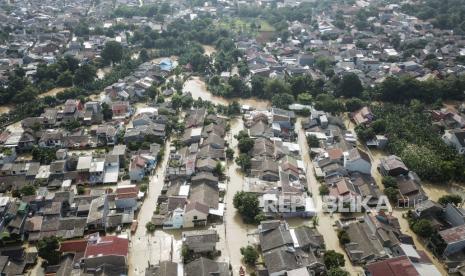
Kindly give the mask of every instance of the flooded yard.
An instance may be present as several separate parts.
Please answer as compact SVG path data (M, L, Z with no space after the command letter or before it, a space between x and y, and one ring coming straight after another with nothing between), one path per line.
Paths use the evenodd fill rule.
M193 98L196 99L200 98L203 100L210 101L216 104L228 105L234 101L238 102L242 105L247 105L259 110L267 109L271 107L270 101L259 99L253 98L245 99L237 98L227 99L223 97L213 95L210 91L208 91L206 83L202 79L198 77L192 77L184 83L183 93L187 93L190 92Z
M214 46L208 45L202 45L202 47L204 50L205 55L210 56L215 53L216 53L216 50Z
M68 88L65 87L56 87L58 88L54 88L44 93L38 95L39 98L42 98L48 96L53 96L53 98L57 94L64 91L64 90Z
M402 232L412 237L416 248L425 252L443 276L447 274L443 266L438 259L434 257L430 250L426 248L424 241L419 239L417 235L411 231L407 220L404 216L408 210L406 209L392 209L392 215L398 219ZM463 188L456 184L443 185L430 183L422 180L422 187L429 198L434 201L437 201L441 196L449 194L461 194L465 199L465 192ZM387 152L376 149L370 149L358 142L358 146L364 150L369 154L372 164L371 174L375 181L382 191L384 187L382 184L382 176L378 169L381 159L389 155ZM354 131L355 124L345 117L345 124L348 130Z

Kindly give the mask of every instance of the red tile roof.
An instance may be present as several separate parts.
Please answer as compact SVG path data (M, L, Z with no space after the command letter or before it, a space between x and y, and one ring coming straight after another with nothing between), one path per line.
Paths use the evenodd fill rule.
M117 194L132 193L137 193L139 192L139 188L136 186L132 187L127 187L117 188L116 191Z
M118 193L116 198L119 199L133 198L137 198L138 194L137 192L131 192L127 193Z
M402 257L393 258L382 261L377 262L367 265L367 270L371 275L376 276L418 276L420 275L415 268L409 259L405 256L400 256Z
M87 244L87 240L81 239L79 240L73 240L65 241L61 242L59 250L61 252L83 252L86 250Z
M122 256L127 256L128 252L129 240L125 238L121 238L117 236L104 236L106 237L101 237L98 241L94 243L90 242L87 246L84 256L86 258L101 256L109 256L113 255Z

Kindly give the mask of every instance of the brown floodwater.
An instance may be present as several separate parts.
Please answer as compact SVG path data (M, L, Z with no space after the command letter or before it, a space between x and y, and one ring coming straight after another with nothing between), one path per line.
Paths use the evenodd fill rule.
M242 105L247 105L254 108L259 110L263 110L267 109L271 107L270 101L254 98L243 99L239 98L235 98L227 99L223 97L213 95L207 88L206 83L201 78L197 77L192 77L184 83L183 93L191 92L193 98L196 99L200 98L203 100L210 101L216 104L228 105L234 101L238 102Z

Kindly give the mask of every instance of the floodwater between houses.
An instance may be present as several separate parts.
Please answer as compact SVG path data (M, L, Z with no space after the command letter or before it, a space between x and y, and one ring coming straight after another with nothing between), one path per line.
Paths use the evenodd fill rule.
M253 98L245 99L237 98L227 99L223 97L213 95L210 91L208 91L206 83L202 79L198 77L192 77L184 83L183 92L184 93L190 92L193 98L196 99L201 98L202 100L209 101L215 104L228 105L234 101L238 102L242 105L247 105L254 108L258 110L263 110L268 109L271 105L270 101L259 99Z
M416 248L425 252L442 275L447 275L444 267L425 245L425 242L419 239L417 235L411 231L407 220L405 216L408 209L396 209L398 208L392 210L392 215L398 219L402 232L412 237ZM426 181L422 181L422 187L429 199L436 201L442 196L450 194L458 194L465 198L465 190L458 183L448 184L434 184ZM372 176L379 187L384 190L382 183L382 176L378 169L381 159L389 155L387 152L376 149L369 149L365 146L359 143L358 146L369 153L372 163L372 168L371 172ZM355 133L354 128L354 124L347 118L344 119L347 129Z

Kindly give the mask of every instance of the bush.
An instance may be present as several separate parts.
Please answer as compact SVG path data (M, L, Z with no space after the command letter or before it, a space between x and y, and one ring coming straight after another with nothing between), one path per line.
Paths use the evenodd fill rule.
M324 263L327 269L337 268L342 267L345 265L345 260L343 255L333 250L329 250L325 252L324 257L323 256Z
M259 202L258 197L254 194L241 191L242 192L237 192L234 196L233 200L233 204L246 223L252 223L256 222L256 216L260 214Z
M330 191L328 186L325 184L324 184L320 186L319 189L319 193L321 196L328 195Z
M156 225L151 222L147 222L146 227L147 232L151 233L151 234L155 232L156 228Z
M398 189L391 187L384 189L384 192L391 202L396 202L398 199Z
M391 176L383 176L382 180L382 184L386 187L384 188L391 188L389 187L396 188L397 188L397 182L396 178L395 178Z
M414 232L421 237L426 238L430 237L433 235L434 231L434 229L430 221L426 219L421 219L417 221L414 221L411 225L411 227L413 231Z
M244 262L248 265L252 266L255 265L256 262L259 256L258 252L257 251L254 247L249 245L250 246L244 247L243 246L240 250L243 257Z
M230 148L227 148L225 154L226 152L226 158L229 160L233 160L234 156L234 150Z
M146 184L142 184L141 183L140 188L139 190L144 193L147 191L148 187L148 185Z
M349 241L351 241L349 236L345 230L342 230L338 232L338 236L339 242L342 244L346 244L351 242Z
M461 204L463 201L462 197L459 195L449 194L451 195L446 195L439 198L438 203L443 204L441 205L446 205L449 203L450 203L457 206Z
M57 237L55 236L51 236L38 241L37 246L38 251L38 255L42 258L46 260L48 265L54 265L58 264L60 259L61 253L57 251L59 247L59 241Z
M320 142L316 136L314 135L308 135L306 139L307 139L307 143L310 148L319 148L320 146Z

